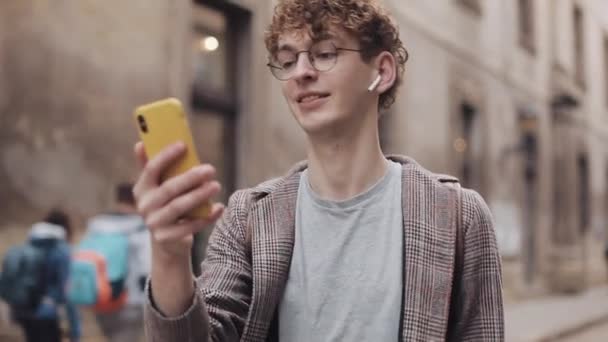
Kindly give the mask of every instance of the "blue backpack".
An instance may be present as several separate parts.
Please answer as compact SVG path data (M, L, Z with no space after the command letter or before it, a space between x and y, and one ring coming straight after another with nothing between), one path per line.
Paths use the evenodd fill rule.
M25 244L13 247L8 251L3 260L3 267L0 276L0 296L15 310L21 312L30 312L36 309L46 294L49 269L47 260L48 248L36 245L28 241Z
M68 291L68 299L78 305L92 306L97 312L110 312L120 308L126 300L125 282L128 270L129 242L128 237L120 233L89 232L79 244L72 258Z

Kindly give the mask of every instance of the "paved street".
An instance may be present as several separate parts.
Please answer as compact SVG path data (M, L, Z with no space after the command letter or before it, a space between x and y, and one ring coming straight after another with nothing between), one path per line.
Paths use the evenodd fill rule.
M608 341L608 320L602 324L595 326L593 326L586 330L581 332L556 341L557 342L595 342Z
M583 331L591 323L599 323L608 322L608 285L591 289L581 294L566 296L550 296L507 305L505 310L506 332L507 341L512 342L553 341L567 333ZM608 338L598 340L608 342Z

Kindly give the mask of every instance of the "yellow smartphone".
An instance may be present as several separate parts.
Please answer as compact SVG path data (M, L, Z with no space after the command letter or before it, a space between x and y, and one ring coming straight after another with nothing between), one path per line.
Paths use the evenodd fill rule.
M148 158L151 159L167 146L182 141L186 146L187 150L185 154L161 176L163 181L183 173L200 164L200 160L196 150L186 114L180 101L175 98L168 98L137 107L134 112L135 121ZM199 218L203 218L208 217L212 203L208 202L189 213L188 217Z

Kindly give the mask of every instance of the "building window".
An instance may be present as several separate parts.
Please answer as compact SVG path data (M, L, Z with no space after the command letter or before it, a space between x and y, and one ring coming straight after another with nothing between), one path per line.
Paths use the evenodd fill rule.
M603 55L604 63L604 81L605 87L604 91L605 97L605 102L608 107L608 36L607 36L605 37L604 38L604 57Z
M576 81L581 87L585 87L585 74L584 76L585 57L584 48L585 50L584 37L584 20L583 13L581 7L575 6L573 14L574 32L574 46L575 68L575 77Z
M235 64L237 49L231 38L231 16L225 11L196 2L193 12L193 31L191 35L192 71L192 82L191 99L193 115L192 120L193 128L200 133L196 135L202 161L214 164L217 169L218 180L224 185L223 200L234 190L235 177L233 161L235 154L235 118L237 113L236 102L236 92L233 79L238 66Z
M225 36L225 20L218 20L218 30L213 30L209 29L205 26L199 25L195 26L194 30L193 53L194 55L192 69L192 73L194 77L194 81L200 83L200 85L217 94L226 95L227 91L227 70L226 66L227 44ZM223 19L222 17L217 19Z
M605 188L604 197L604 222L603 226L604 228L605 240L606 238L608 243L608 167L607 169L605 181L606 182L604 188Z
M523 165L522 172L524 188L522 207L523 238L524 258L524 279L529 284L533 282L536 271L537 258L538 254L536 250L537 240L536 218L537 214L538 172L538 139L537 135L538 125L537 115L533 112L526 109L519 112L519 123L521 138L521 150L523 153Z
M481 15L482 11L480 1L478 0L456 0L458 3L472 12L478 15Z
M553 169L554 173L553 177L553 220L553 242L559 245L567 244L568 240L568 233L566 225L566 214L564 196L565 196L564 185L562 181L563 171L563 163L561 159L556 157L553 161Z
M238 115L236 77L242 66L238 65L237 57L243 46L237 43L239 32L248 21L247 12L235 6L221 2L195 0L192 15L193 20L190 45L192 82L191 87L191 107L192 115L190 121L201 161L215 166L217 179L222 185L222 194L218 197L218 201L226 202L230 194L235 190L236 178L237 133L236 129ZM206 246L211 229L206 229L201 233L196 235L195 247L193 251L193 263L195 275L200 272L200 261L204 258Z
M589 167L587 158L582 155L578 157L578 187L579 219L579 226L580 232L584 234L588 231L590 222L590 200L589 177Z
M535 50L535 46L534 39L535 41L534 11L533 0L518 0L519 9L519 42L522 47L529 51L533 53Z
M459 131L453 143L453 148L458 157L458 176L463 186L468 188L472 188L480 192L483 192L482 186L483 182L483 143L481 135L479 115L476 107L467 102L463 102L459 107L460 112L458 117L460 126Z

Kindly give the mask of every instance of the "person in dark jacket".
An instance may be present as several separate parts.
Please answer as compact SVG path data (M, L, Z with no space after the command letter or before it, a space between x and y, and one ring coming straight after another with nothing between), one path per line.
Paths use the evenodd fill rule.
M51 210L43 221L33 225L29 234L28 243L38 246L47 248L47 262L45 266L45 283L44 294L39 304L32 310L22 311L13 308L12 313L13 317L22 328L27 342L62 342L62 334L60 320L60 310L65 308L69 322L69 338L71 342L80 341L81 332L79 316L76 307L69 302L66 297L66 291L71 260L69 241L71 234L71 228L68 215L59 210Z

